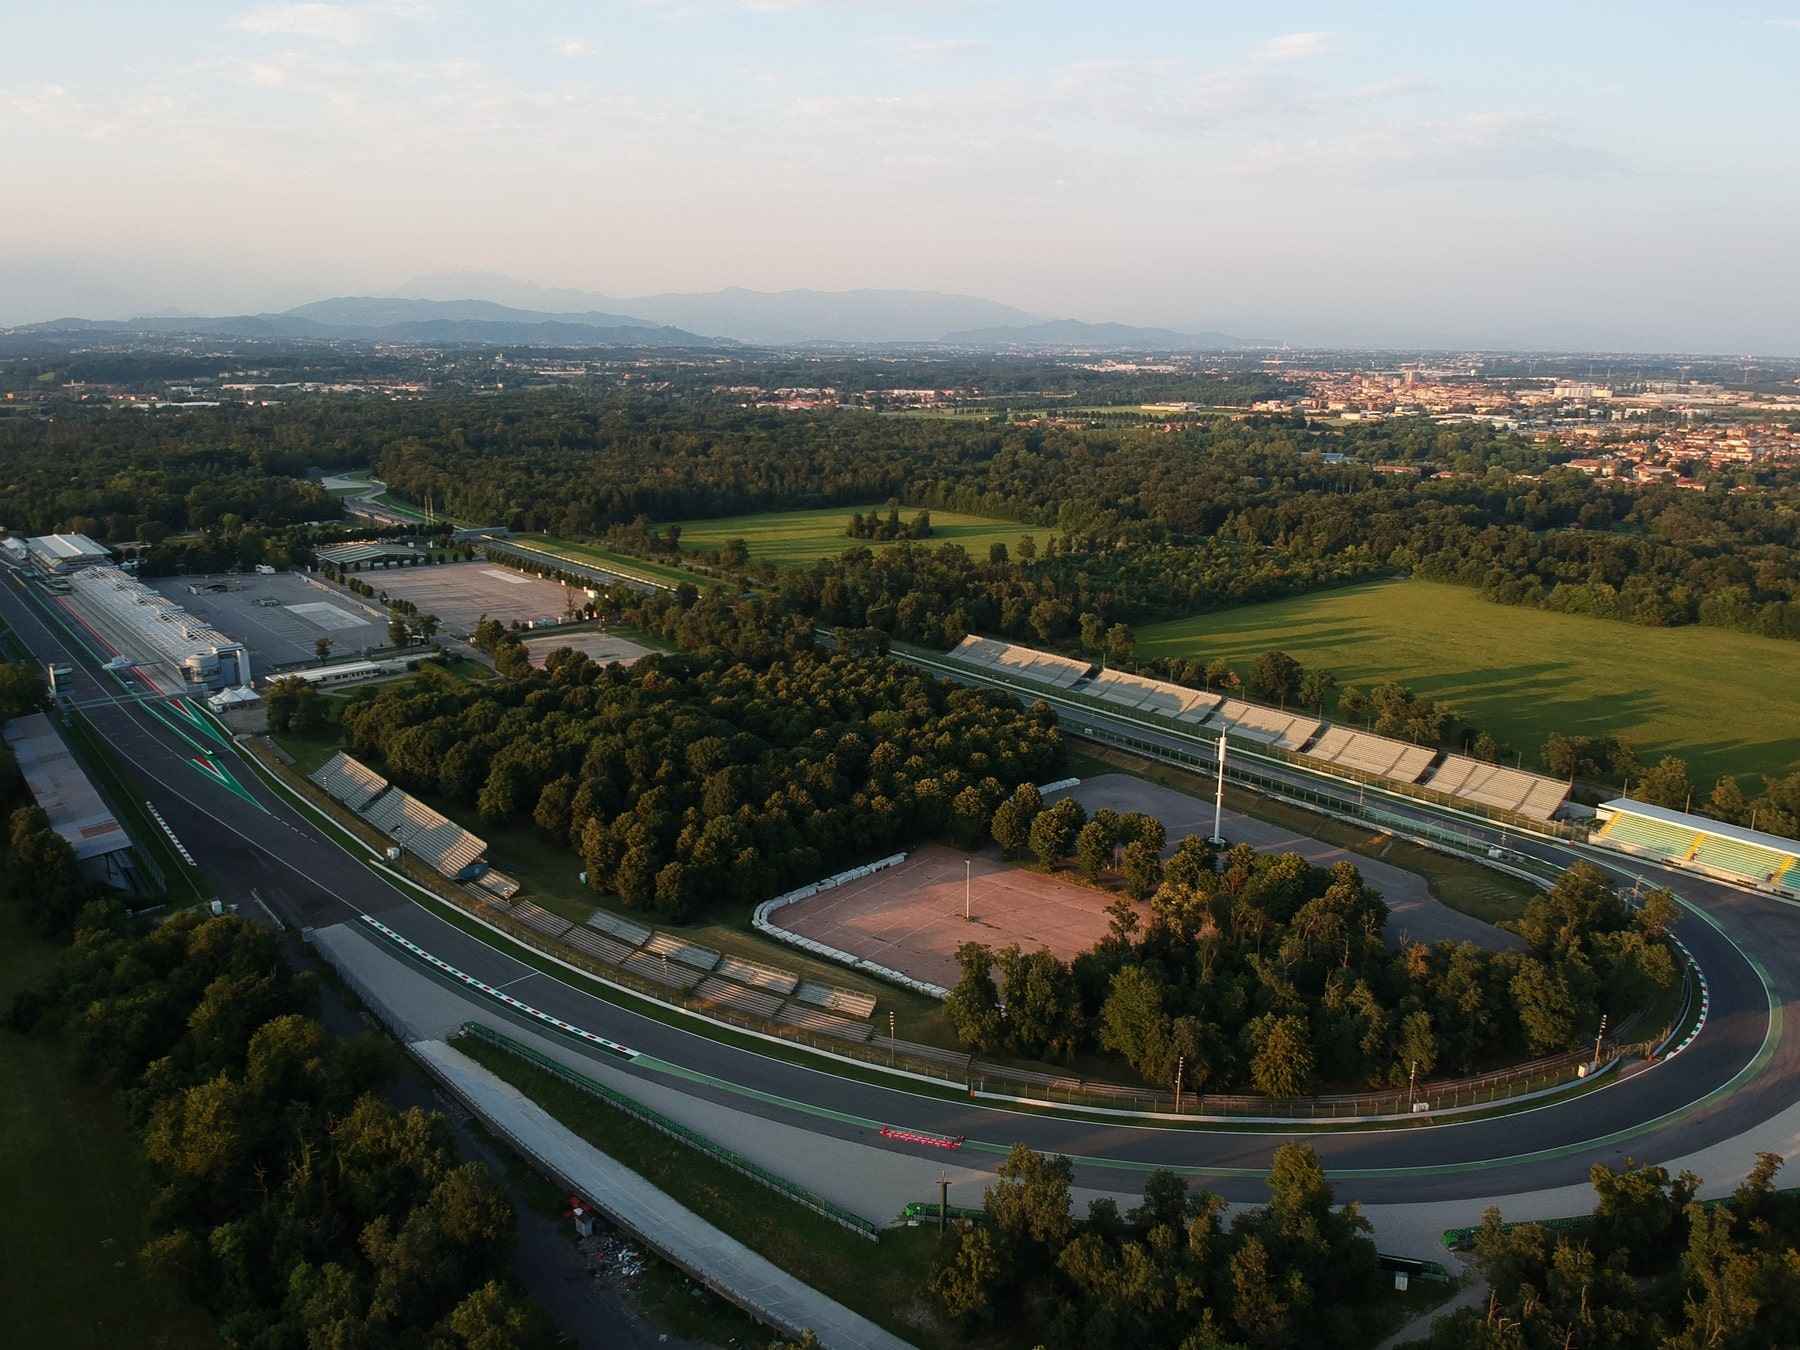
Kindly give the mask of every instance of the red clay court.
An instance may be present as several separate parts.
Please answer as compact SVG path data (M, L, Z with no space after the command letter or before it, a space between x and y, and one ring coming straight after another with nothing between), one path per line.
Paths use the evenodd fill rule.
M775 919L783 928L948 989L959 978L954 953L963 942L977 941L996 949L1015 944L1028 951L1047 949L1066 961L1095 945L1108 932L1107 906L1114 898L1097 890L1009 864L990 851L971 856L970 921L964 921L965 853L935 843L919 849L897 866L782 908Z

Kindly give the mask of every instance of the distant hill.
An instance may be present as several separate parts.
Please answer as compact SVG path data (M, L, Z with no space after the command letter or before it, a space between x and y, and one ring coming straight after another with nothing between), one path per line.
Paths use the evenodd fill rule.
M518 310L485 301L471 300L442 303L406 298L342 297L307 304L285 312L213 317L141 316L125 320L62 319L24 327L19 332L106 332L309 340L337 340L526 346L715 347L734 344L622 315L598 312L558 314Z
M403 296L446 300L472 294L500 297L513 304L564 307L574 305L621 311L647 321L751 343L788 345L811 342L858 344L932 342L949 330L1037 322L1040 316L980 297L938 292L890 289L756 291L737 287L702 293L667 293L630 297L611 297L588 292L538 287L491 274L451 274L415 278L399 289Z
M1067 319L1024 325L987 327L946 333L941 339L944 344L984 348L1065 348L1146 351L1233 350L1252 344L1227 335L1207 332L1192 333L1114 323L1092 323Z

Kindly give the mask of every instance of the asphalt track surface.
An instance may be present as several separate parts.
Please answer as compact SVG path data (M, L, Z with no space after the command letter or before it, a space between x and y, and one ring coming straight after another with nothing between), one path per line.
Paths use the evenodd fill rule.
M631 1047L648 1058L630 1070L732 1107L874 1147L900 1147L879 1138L880 1123L967 1138L960 1162L993 1165L1013 1142L1072 1156L1079 1185L1134 1191L1151 1167L1177 1167L1233 1200L1258 1201L1269 1156L1291 1133L1158 1126L1042 1114L837 1075L725 1043L606 1002L512 957L504 938L477 939L417 904L308 811L268 783L225 737L212 738L150 701L122 693L98 664L112 653L43 607L42 597L10 573L0 578L0 617L38 657L75 665L71 695L228 901L255 917L259 904L293 927L322 927L371 915L446 962L560 1019ZM1633 861L1630 872L1673 889L1704 915L1684 917L1677 931L1711 982L1711 1014L1702 1033L1684 1053L1581 1097L1501 1117L1462 1123L1303 1134L1331 1172L1339 1197L1374 1203L1485 1198L1583 1181L1592 1162L1669 1160L1746 1133L1800 1098L1800 1045L1781 1025L1800 983L1800 909ZM1564 865L1591 852L1509 833L1507 845ZM1083 726L1101 716L1081 708Z

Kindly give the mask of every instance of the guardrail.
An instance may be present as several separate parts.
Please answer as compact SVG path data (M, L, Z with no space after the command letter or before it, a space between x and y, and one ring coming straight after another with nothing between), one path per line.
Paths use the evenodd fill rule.
M592 1079L480 1022L467 1022L459 1033L485 1042L520 1059L724 1165L867 1240L879 1240L878 1226L775 1174L630 1097Z

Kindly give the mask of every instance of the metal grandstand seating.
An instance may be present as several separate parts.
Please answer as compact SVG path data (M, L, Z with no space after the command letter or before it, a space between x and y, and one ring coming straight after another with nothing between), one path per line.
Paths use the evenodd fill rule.
M856 1021L789 1002L783 1007L776 1018L779 1022L804 1030L858 1042L866 1041L872 1036L872 1027L865 1021Z
M574 925L558 936L558 940L590 957L606 964L619 965L632 955L634 948L579 925Z
M783 1000L781 995L744 987L714 976L709 976L700 982L693 991L694 997L704 1003L727 1008L765 1019L773 1019L779 1010Z
M640 950L629 955L621 964L622 968L647 980L684 991L692 988L704 978L702 974L679 963Z
M520 901L512 905L509 913L512 918L549 937L559 938L575 926L570 921L529 901Z
M389 792L370 801L358 812L367 822L385 834L397 838L411 830L404 814L409 795L399 789L394 789Z
M639 947L650 938L653 929L598 910L589 914L585 921L588 926L614 939L631 948Z
M1312 758L1325 760L1335 765L1382 777L1392 776L1396 767L1408 754L1421 748L1409 743L1360 731L1349 731L1340 738L1338 734L1346 729L1333 727L1306 753ZM1425 756L1426 764L1435 756L1433 751Z
M472 884L502 900L510 900L521 888L521 882L489 866L488 868L475 878Z
M462 876L478 863L487 846L485 841L449 821L424 829L402 842L401 847L418 857L443 875L454 879Z
M1215 724L1231 735L1284 749L1296 750L1314 736L1322 725L1319 719L1295 715L1279 710L1234 699L1225 699L1215 708Z
M1675 861L1683 861L1691 855L1698 842L1698 832L1690 827L1679 826L1624 813L1617 813L1611 817L1603 827L1598 837L1609 844L1625 847Z
M1561 809L1570 792L1570 785L1560 780L1540 778L1534 785L1519 808L1521 814L1548 821Z
M390 786L387 780L365 764L339 751L311 775L311 780L350 810L359 812Z
M715 969L715 974L742 984L782 995L792 994L799 982L798 975L733 956L727 955Z
M461 890L473 900L486 908L499 913L505 913L511 910L511 902L472 883L461 883Z
M799 983L792 996L802 1002L854 1017L867 1018L875 1009L876 999L871 995L809 981Z
M1569 785L1560 780L1452 754L1423 781L1421 785L1475 804L1543 820L1550 820L1562 806L1568 795Z
M655 932L644 945L644 951L655 956L664 957L702 971L712 971L722 958L719 952L693 944L670 934Z
M1221 696L1172 683L1107 669L1096 675L1079 691L1112 702L1169 717L1178 717L1183 713L1194 709L1209 710L1219 704Z
M1425 781L1423 785L1443 793L1456 795L1475 772L1483 767L1482 762L1465 756L1452 754L1447 756L1444 761Z
M1015 676L1054 687L1066 688L1084 677L1092 667L1090 663L1019 645L971 636L966 638L947 655L960 662Z
M1791 860L1786 856L1773 850L1735 840L1708 834L1702 835L1690 861L1697 865L1747 878L1760 883L1769 883L1784 871Z

